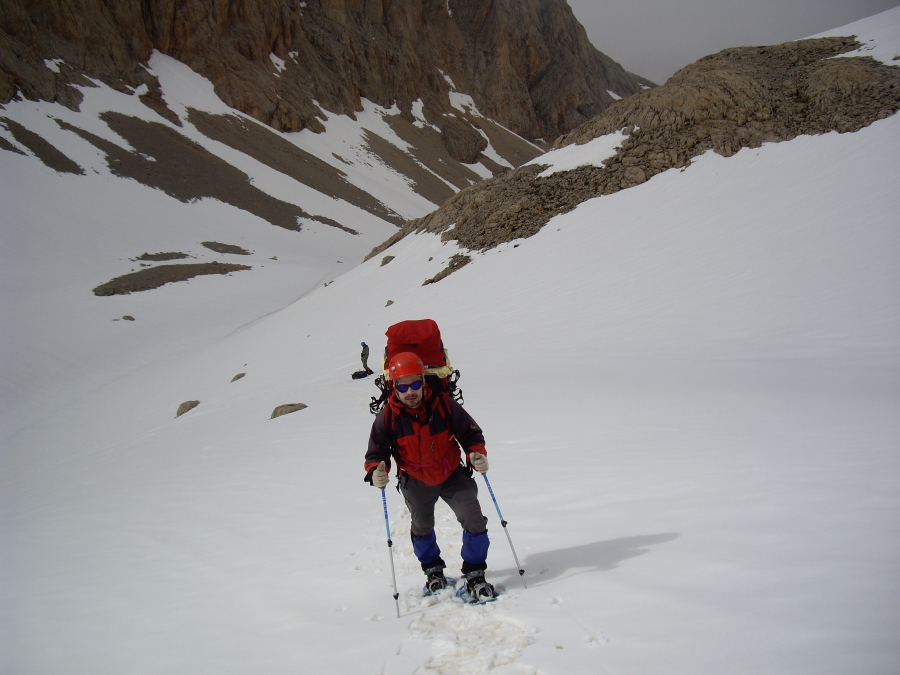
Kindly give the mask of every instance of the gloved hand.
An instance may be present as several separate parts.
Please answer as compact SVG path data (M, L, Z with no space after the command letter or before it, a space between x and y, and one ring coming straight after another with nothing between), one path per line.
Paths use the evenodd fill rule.
M487 472L489 467L487 457L477 452L470 452L470 461L474 469L480 473L483 474Z
M388 473L385 468L385 462L382 461L372 474L372 485L377 488L384 489L387 485L389 481Z

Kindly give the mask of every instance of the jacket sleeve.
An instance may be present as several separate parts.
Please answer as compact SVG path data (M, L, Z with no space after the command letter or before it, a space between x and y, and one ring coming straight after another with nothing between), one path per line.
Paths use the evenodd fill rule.
M487 454L483 433L481 428L459 403L450 398L449 400L452 417L451 430L454 435L461 445L466 455L472 452L477 452L484 455Z
M386 408L383 408L378 414L373 424L368 443L368 448L365 457L365 465L366 475L364 480L371 483L371 474L383 460L390 474L391 462L391 436L385 422Z

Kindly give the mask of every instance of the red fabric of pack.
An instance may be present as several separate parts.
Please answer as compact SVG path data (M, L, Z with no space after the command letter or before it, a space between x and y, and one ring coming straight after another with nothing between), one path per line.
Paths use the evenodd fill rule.
M431 319L423 319L421 320L408 320L390 326L386 332L387 340L387 355L389 360L392 355L407 351L415 352L427 367L432 367L446 365L440 331L435 321Z

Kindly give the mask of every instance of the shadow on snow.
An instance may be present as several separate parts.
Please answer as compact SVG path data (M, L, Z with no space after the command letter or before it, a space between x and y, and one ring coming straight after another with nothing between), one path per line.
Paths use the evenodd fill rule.
M661 533L661 534L627 537L597 542L567 548L528 554L523 561L526 582L531 586L537 586L559 578L565 578L586 572L611 570L617 568L621 562L648 553L650 546L669 542L679 537L678 533ZM501 581L507 586L514 585L518 576L516 568L490 569L490 575L496 578L507 577ZM499 552L496 548L508 544L495 534L491 543L495 553Z

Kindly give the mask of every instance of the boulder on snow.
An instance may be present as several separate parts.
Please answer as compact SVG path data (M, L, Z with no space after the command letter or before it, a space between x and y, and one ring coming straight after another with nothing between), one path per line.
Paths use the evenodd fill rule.
M240 255L250 255L251 252L239 246L231 244L227 244L213 241L205 241L200 243L205 247L218 253Z
M200 400L191 400L181 403L179 406L176 413L176 418L182 415L196 407L200 404Z
M156 262L189 258L188 254L181 252L160 252L152 254L146 252L141 255L137 256L136 260Z
M301 410L309 406L303 403L296 403L294 404L284 404L275 408L272 413L270 419L272 419Z
M471 257L463 254L454 254L451 258L446 268L433 277L423 282L423 286L438 282L442 279L471 262Z

